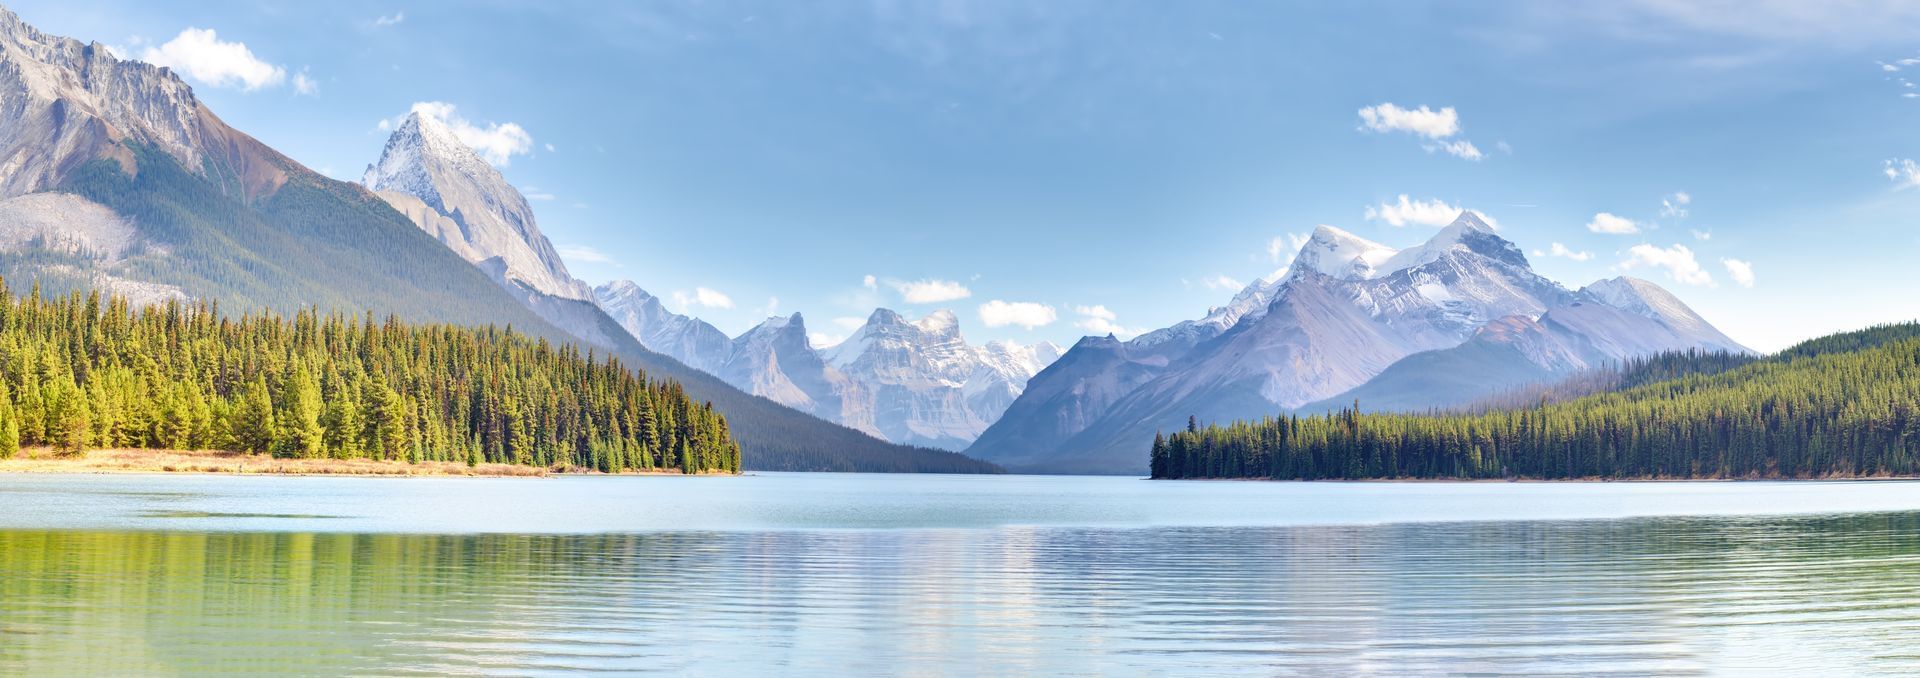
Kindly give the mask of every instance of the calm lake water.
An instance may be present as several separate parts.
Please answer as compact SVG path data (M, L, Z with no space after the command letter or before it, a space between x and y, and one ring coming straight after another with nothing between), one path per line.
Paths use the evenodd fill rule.
M397 479L173 476L0 476L0 675L248 672L525 674L582 670L716 674L1595 674L1912 674L1920 671L1920 483L1406 484L1159 482L1114 478L880 476L771 474L734 478Z

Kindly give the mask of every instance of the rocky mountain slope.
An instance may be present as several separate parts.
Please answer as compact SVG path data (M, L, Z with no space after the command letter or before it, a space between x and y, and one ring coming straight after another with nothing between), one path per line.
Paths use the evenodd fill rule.
M504 285L564 299L587 300L591 294L587 285L571 277L555 249L539 230L532 208L522 194L508 183L505 177L456 136L445 122L418 108L407 116L391 133L378 161L368 167L361 183L467 261L472 262Z

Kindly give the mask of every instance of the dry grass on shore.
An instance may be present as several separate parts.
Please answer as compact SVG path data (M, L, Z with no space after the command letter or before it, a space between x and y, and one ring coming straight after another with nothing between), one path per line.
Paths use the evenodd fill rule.
M214 451L123 449L90 450L76 455L65 455L48 448L27 448L8 459L0 460L0 473L142 473L163 472L248 474L395 476L459 476L538 477L550 475L560 470L518 465L487 463L470 466L463 463L386 461L366 459L284 459L236 452Z

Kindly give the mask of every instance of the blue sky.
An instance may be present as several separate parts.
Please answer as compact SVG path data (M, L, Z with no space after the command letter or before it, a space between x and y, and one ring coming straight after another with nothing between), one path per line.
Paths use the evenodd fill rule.
M1071 341L1092 329L1149 330L1195 316L1285 263L1293 237L1326 223L1396 246L1430 236L1437 205L1482 210L1550 276L1573 287L1624 272L1661 282L1734 337L1763 350L1829 331L1920 316L1920 227L1920 137L1913 133L1920 54L1920 9L1873 2L1368 3L1128 2L259 3L33 2L10 5L42 30L110 44L123 54L175 60L207 103L230 123L330 176L355 180L385 141L377 124L425 101L450 103L534 203L543 228L583 280L629 278L735 334L772 312L803 312L823 339L880 304L914 315L945 307L958 311L969 338Z

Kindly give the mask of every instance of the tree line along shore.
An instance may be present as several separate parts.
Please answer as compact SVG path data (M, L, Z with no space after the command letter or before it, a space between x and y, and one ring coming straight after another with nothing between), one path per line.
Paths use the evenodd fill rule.
M0 459L17 456L22 448L47 448L47 459L101 449L227 452L284 460L389 462L619 472L737 473L741 454L725 419L708 404L693 401L675 382L655 380L614 360L495 327L476 328L304 311L289 319L263 313L226 317L212 304L172 302L135 309L123 299L79 292L47 300L36 288L16 299L0 281Z

